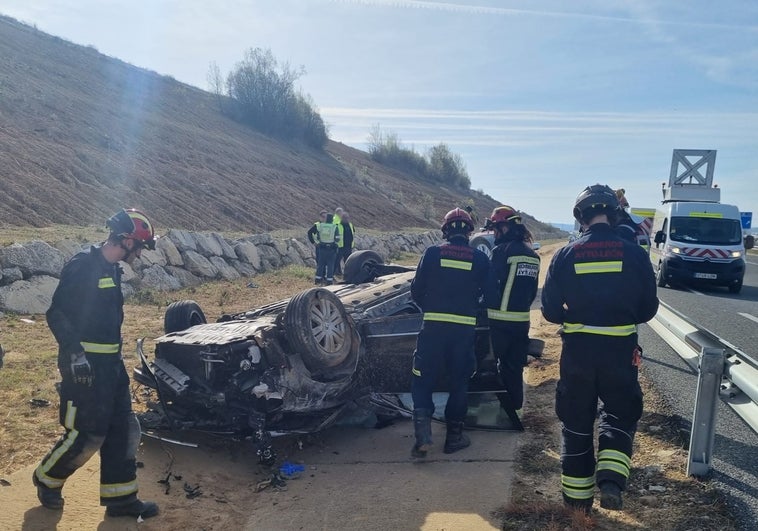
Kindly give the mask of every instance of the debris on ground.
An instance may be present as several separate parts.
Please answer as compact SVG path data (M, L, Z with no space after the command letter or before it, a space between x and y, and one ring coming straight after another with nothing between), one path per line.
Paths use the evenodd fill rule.
M287 491L287 486L286 479L282 477L279 473L273 473L271 477L256 484L255 492L260 492L264 490L269 487L276 491Z

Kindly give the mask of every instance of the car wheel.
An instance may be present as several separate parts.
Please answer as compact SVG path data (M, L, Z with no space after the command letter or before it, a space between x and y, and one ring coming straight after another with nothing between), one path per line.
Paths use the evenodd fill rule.
M741 278L740 281L736 284L729 285L728 288L729 292L733 294L737 294L740 292L743 285L743 281Z
M372 281L374 276L371 266L375 264L383 264L382 257L376 251L370 250L362 250L353 253L348 257L344 265L344 273L343 278L345 282L352 284L358 284Z
M665 269L663 263L659 263L656 275L657 286L660 287L664 287L668 284L667 283L665 276Z
M477 236L470 241L470 246L479 250L485 253L489 257L491 257L492 251L492 244L488 238L481 236Z
M322 288L312 288L293 297L288 304L285 310L284 322L286 329L287 338L296 353L300 354L304 364L313 372L318 372L324 369L334 367L346 360L352 350L353 336L351 322L340 299L330 291Z
M207 323L207 320L200 306L193 300L184 300L172 303L167 308L164 318L164 332L168 333L181 331L196 325Z

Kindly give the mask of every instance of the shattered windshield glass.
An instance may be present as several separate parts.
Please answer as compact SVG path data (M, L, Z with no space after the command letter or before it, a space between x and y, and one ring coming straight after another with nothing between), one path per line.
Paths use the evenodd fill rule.
M739 221L734 219L692 217L672 217L671 222L670 239L677 242L716 245L738 245L742 240L741 227Z

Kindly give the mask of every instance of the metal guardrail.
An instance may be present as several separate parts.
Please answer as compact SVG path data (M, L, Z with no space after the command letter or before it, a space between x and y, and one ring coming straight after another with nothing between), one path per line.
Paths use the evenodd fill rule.
M758 434L758 361L725 340L689 319L661 301L658 313L649 324L653 330L677 352L699 376L690 439L690 455L687 474L704 475L710 470L715 422L716 400L720 397Z

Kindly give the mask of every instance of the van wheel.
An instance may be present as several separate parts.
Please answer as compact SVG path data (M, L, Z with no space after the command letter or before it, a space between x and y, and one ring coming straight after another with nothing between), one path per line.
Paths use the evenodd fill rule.
M741 290L743 284L743 280L741 278L740 280L737 284L729 285L728 288L729 292L733 294L738 294Z
M665 268L662 262L658 266L658 268L656 276L657 286L660 287L666 287L667 283L665 276Z

